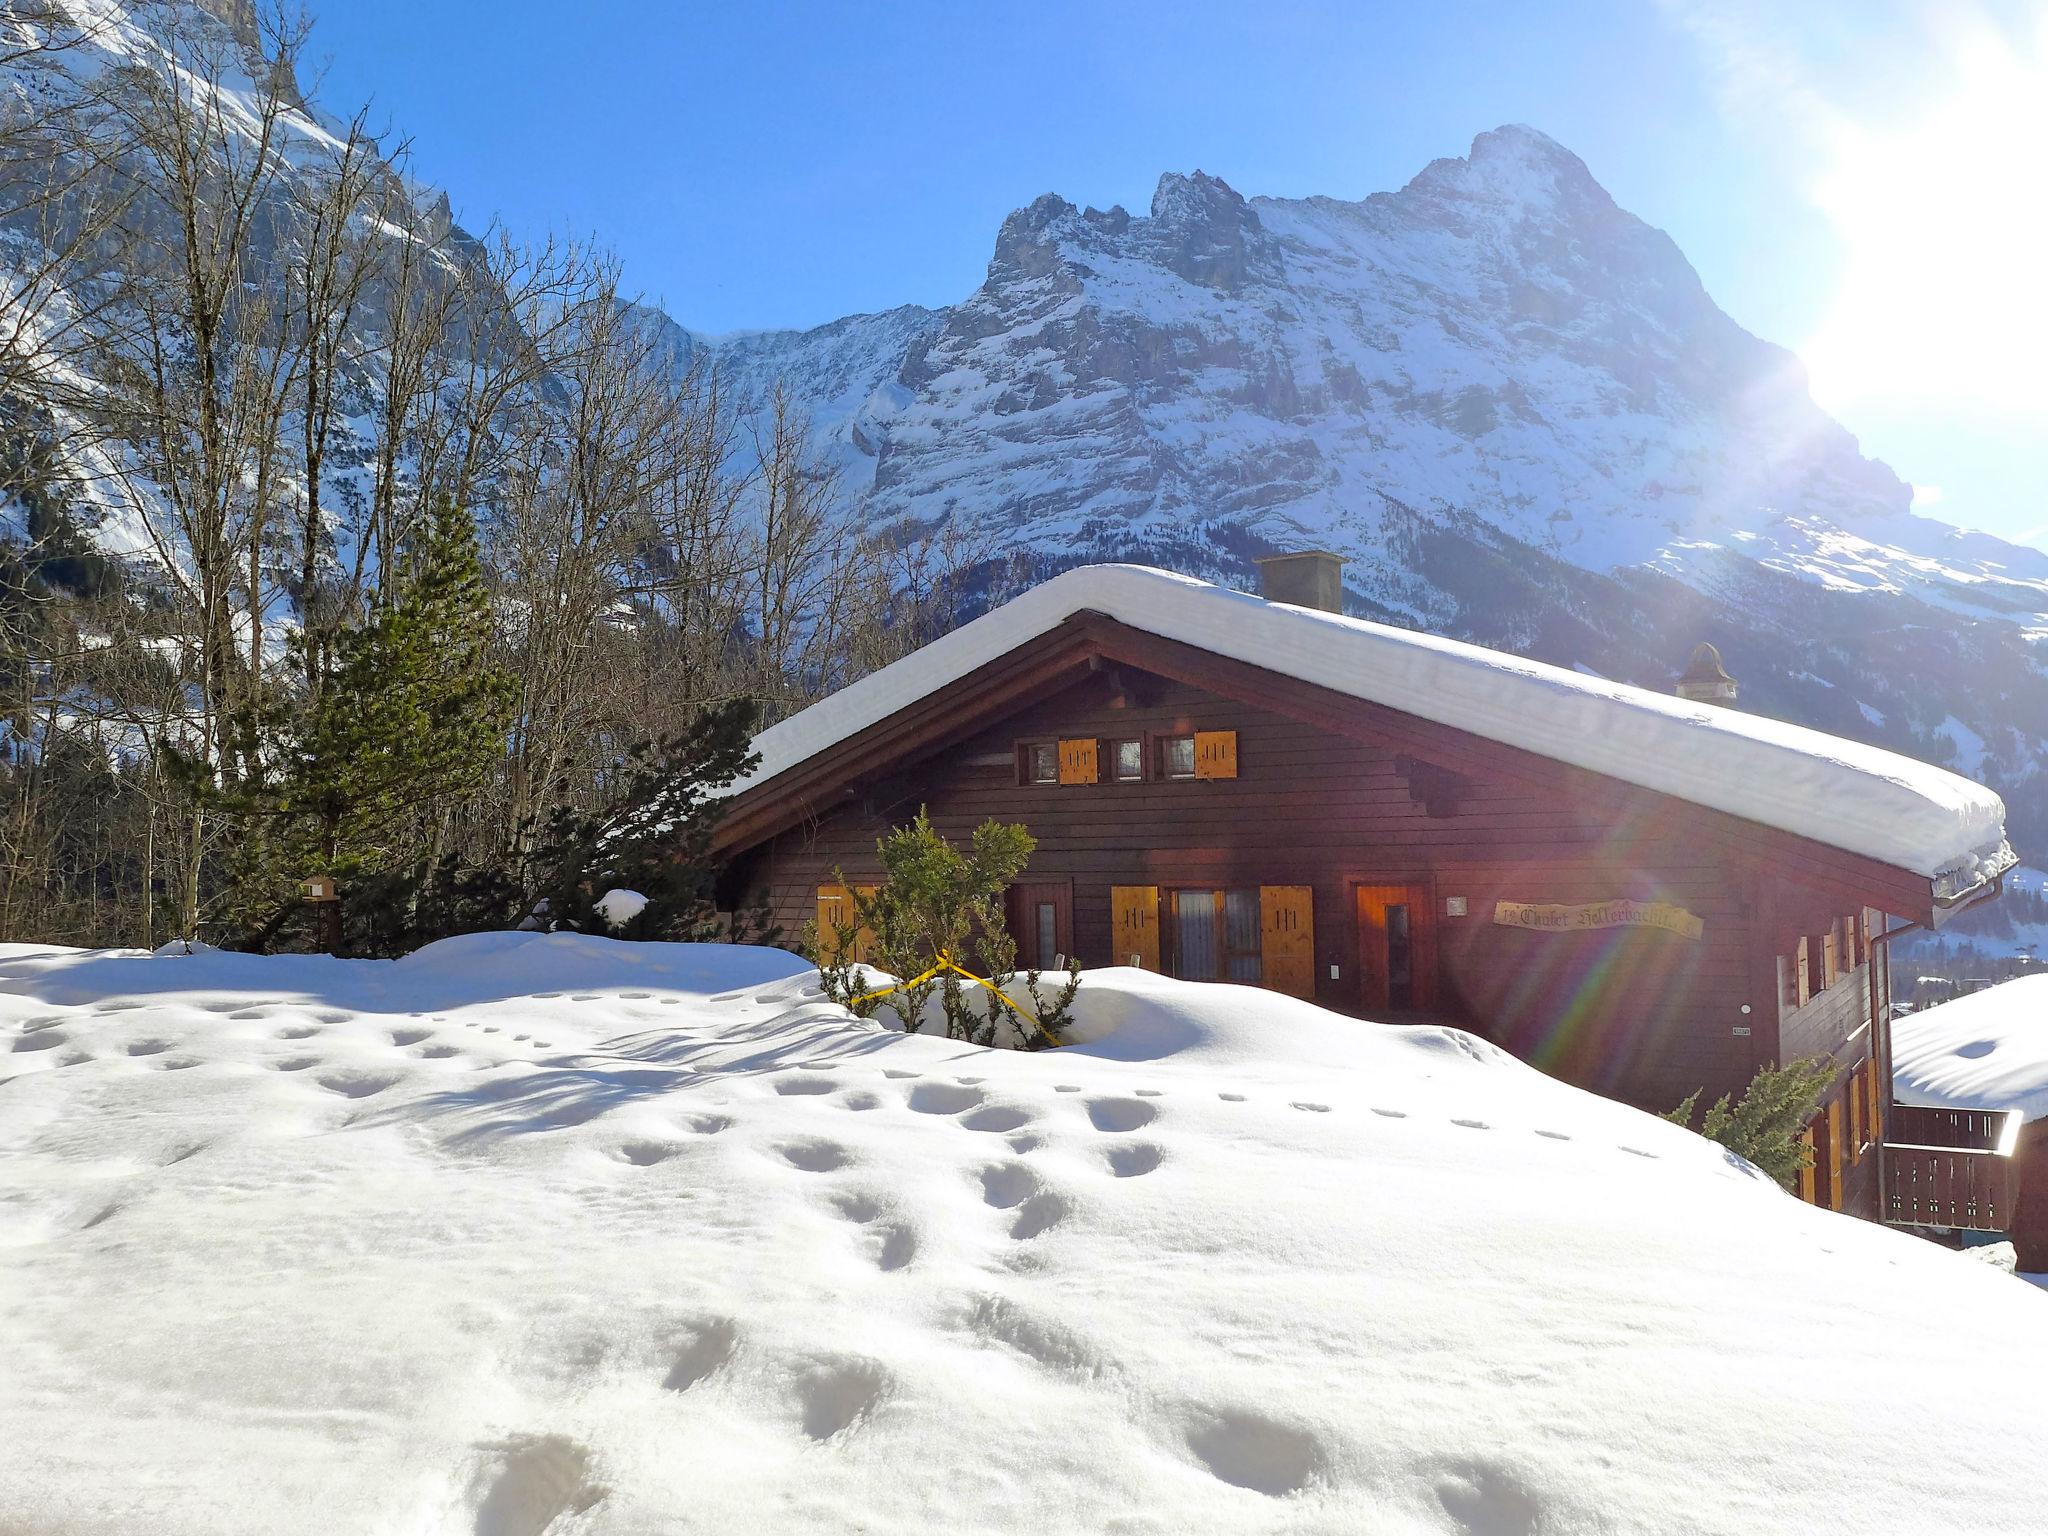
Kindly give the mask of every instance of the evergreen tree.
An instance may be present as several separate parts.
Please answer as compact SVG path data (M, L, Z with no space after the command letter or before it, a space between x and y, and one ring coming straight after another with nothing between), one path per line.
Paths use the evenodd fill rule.
M1799 1173L1812 1165L1812 1151L1798 1138L1813 1117L1837 1070L1834 1061L1817 1057L1797 1060L1780 1067L1768 1065L1761 1068L1736 1102L1725 1094L1705 1112L1699 1132L1746 1159L1788 1189L1795 1187ZM1662 1118L1690 1126L1699 1096L1697 1091Z
M511 675L491 661L492 621L471 518L452 502L437 504L405 578L359 622L338 631L317 695L248 714L241 725L252 777L225 797L228 810L248 828L235 859L240 911L255 920L255 938L265 942L296 910L297 882L314 872L333 876L344 891L416 861L422 812L475 792L502 758L513 690Z

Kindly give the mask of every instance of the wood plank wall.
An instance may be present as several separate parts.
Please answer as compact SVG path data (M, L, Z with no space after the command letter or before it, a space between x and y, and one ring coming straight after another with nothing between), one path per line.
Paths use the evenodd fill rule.
M898 772L813 822L770 841L739 866L744 885L767 893L776 917L792 937L815 912L815 890L838 866L856 880L876 874L875 839L925 805L945 835L962 839L985 817L1026 822L1040 843L1029 876L1073 881L1074 946L1085 965L1111 964L1111 884L1311 885L1314 893L1317 1001L1355 1011L1359 966L1352 889L1357 883L1422 883L1432 890L1446 1009L1463 1022L1568 1080L1659 1110L1699 1088L1708 1100L1745 1083L1771 1040L1764 997L1749 998L1756 976L1744 880L1712 840L1689 835L1681 803L1614 785L1596 797L1550 794L1488 772L1460 753L1461 733L1415 721L1400 748L1347 739L1292 719L1161 680L1096 677L1026 708L1000 725ZM1236 732L1238 777L1219 781L1020 785L1014 760L1019 741L1172 735L1204 729ZM1592 901L1618 897L1673 901L1705 920L1700 941L1644 928L1566 935L1503 928L1490 921L1495 900ZM1445 814L1432 815L1396 762L1415 751L1414 728L1432 742L1431 761L1457 770L1461 783ZM1444 917L1443 898L1464 895L1469 916Z

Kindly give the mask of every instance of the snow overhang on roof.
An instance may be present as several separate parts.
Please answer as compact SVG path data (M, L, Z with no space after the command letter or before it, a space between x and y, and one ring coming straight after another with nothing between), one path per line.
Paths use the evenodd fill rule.
M1892 752L1742 712L1616 683L1457 641L1254 597L1159 569L1100 564L1066 572L759 734L760 766L730 792L738 793L799 765L1077 615L1096 611L1137 629L1848 851L1929 878L1937 902L1952 902L2012 865L2000 796L1969 779Z

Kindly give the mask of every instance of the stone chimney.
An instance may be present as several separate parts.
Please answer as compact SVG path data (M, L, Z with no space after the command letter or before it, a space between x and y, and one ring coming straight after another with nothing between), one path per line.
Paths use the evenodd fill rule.
M1679 697L1692 701L1732 705L1737 698L1738 684L1725 671L1718 650L1710 643L1702 642L1696 648L1686 670L1677 681L1676 692Z
M1260 557L1253 560L1259 571L1262 597L1269 601L1284 603L1341 614L1343 610L1343 592L1341 581L1342 556L1326 551L1302 551Z

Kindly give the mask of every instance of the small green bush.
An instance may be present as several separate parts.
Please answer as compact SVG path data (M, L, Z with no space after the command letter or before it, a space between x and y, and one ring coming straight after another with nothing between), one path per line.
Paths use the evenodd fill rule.
M1837 1073L1836 1063L1823 1057L1798 1059L1783 1066L1762 1066L1735 1102L1726 1094L1707 1109L1699 1126L1700 1133L1746 1159L1789 1190L1794 1189L1800 1173L1812 1165L1812 1150L1799 1139ZM1663 1117L1680 1125L1691 1126L1699 1094L1697 1090Z

